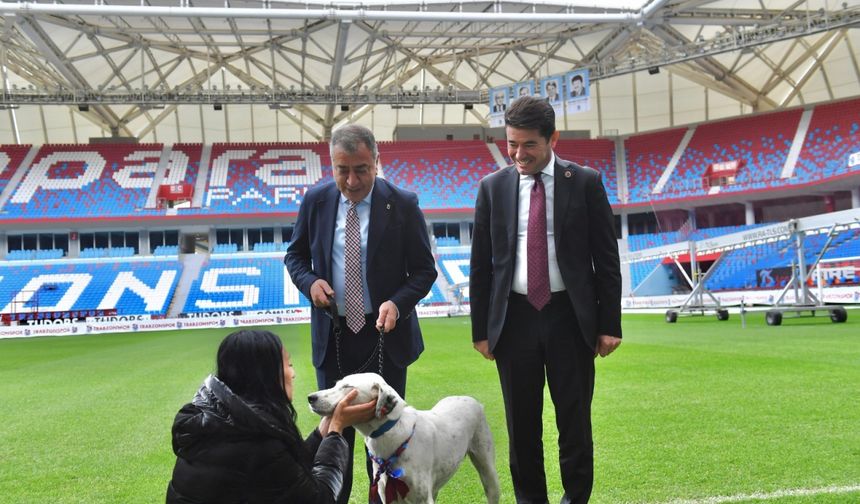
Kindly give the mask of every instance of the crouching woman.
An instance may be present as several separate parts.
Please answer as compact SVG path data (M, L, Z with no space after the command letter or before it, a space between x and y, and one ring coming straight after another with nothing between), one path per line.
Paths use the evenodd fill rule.
M340 402L331 417L323 418L318 428L303 442L296 424L296 412L292 404L294 372L288 353L277 336L268 331L242 330L228 335L219 346L217 357L217 373L207 377L191 402L182 407L176 416L172 430L173 449L177 457L166 498L167 504L226 503L334 503L340 491L348 458L348 444L341 435L343 428L369 420L374 414L375 402L353 405L354 391Z

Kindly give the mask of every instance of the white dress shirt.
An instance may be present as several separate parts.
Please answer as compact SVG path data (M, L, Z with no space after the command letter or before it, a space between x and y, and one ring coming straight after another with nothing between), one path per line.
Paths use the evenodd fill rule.
M527 294L527 277L528 225L531 196L531 191L534 185L534 175L519 175L519 207L517 229L517 240L516 259L512 287L513 292L525 295ZM552 151L549 162L541 171L541 178L545 188L546 208L548 266L549 268L550 288L552 292L564 291L565 288L558 265L554 240L554 187L555 155Z

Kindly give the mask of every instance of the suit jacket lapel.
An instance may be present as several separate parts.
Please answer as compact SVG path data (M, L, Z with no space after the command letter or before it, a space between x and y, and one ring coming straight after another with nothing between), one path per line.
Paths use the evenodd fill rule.
M502 221L506 223L509 245L513 257L515 257L517 244L519 191L519 174L515 167L509 167L506 175L506 179L502 185L501 202L500 209L508 214L500 216Z
M336 224L337 211L341 195L340 192L335 184L331 184L324 196L317 201L317 209L322 232L320 237L324 256L324 264L327 271L325 275L327 282L332 282L332 253L333 241Z
M391 193L390 189L381 179L377 178L374 184L371 201L370 217L368 233L367 256L367 264L370 265L381 241L388 224L392 211L396 210L391 200Z
M556 249L557 251L562 239L562 234L564 221L573 191L574 186L578 178L578 174L574 167L568 163L560 160L557 156L554 171L554 187L553 230L555 239Z

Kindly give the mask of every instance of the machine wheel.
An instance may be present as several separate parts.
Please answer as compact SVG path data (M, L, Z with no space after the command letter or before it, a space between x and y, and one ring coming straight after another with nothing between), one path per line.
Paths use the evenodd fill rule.
M841 307L832 309L830 312L830 317L832 322L837 323L842 323L846 322L847 318L847 312L844 308Z
M670 310L666 312L666 322L669 323L674 323L677 321L678 313L679 312L672 310Z
M782 319L782 313L777 311L768 311L766 314L766 321L767 325L776 326L781 325Z
M721 321L724 321L729 319L729 313L727 309L717 309L716 314L717 319Z

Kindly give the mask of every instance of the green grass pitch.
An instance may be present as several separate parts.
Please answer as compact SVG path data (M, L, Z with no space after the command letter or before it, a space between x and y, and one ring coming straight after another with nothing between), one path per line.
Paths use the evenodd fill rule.
M786 319L782 327L765 326L762 315L750 315L744 329L736 315L722 323L712 317L683 318L670 326L658 315L624 315L624 344L608 359L598 359L596 392L593 403L596 479L592 503L632 503L703 502L712 497L834 487L837 493L768 498L767 503L860 503L860 378L860 331L854 310L845 324L832 324L827 317ZM191 398L205 376L214 369L215 349L228 330L187 331L0 340L0 503L162 503L174 461L170 445L170 426L177 409ZM468 318L422 319L427 350L409 372L408 399L418 409L428 409L444 395L472 395L484 403L493 432L504 503L514 502L507 464L507 440L502 403L494 364L483 360L471 347ZM318 421L304 404L304 397L315 388L307 325L274 327L292 353L297 373L296 403L302 431L307 433ZM467 461L440 494L439 503L481 503L482 493L477 474ZM551 503L560 499L554 418L547 393L544 414L544 442ZM366 503L366 479L358 474L352 502Z

